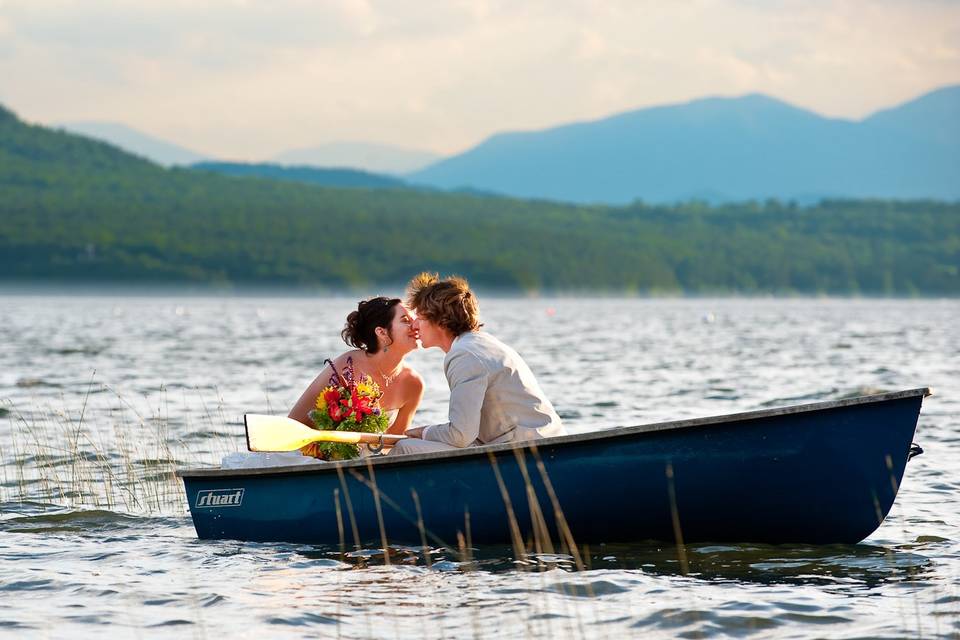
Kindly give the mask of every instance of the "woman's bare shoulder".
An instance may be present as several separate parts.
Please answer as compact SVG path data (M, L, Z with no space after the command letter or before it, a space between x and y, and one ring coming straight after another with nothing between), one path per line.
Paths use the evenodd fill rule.
M343 353L332 359L332 361L337 370L342 372L348 365L356 366L359 350L352 350ZM323 382L326 382L333 373L329 364L325 359L322 368L317 376L317 380L324 378Z
M424 385L423 378L416 370L409 366L405 366L401 375L401 381L409 390L418 392L423 390Z
M359 358L361 351L358 349L354 349L343 353L332 359L332 361L338 369L342 368L349 364L351 364L355 366L361 362Z

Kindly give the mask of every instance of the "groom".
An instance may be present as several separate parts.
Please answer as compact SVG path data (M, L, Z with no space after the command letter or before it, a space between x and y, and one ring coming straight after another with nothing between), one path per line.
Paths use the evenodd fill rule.
M438 347L445 351L444 368L450 390L449 419L447 423L407 429L405 433L409 438L396 444L391 455L449 450L477 445L525 441L565 434L560 419L527 365L515 351L489 334L480 331L478 303L466 280L456 277L441 279L435 274L422 273L412 279L408 291L407 305L418 314L414 324L423 348Z

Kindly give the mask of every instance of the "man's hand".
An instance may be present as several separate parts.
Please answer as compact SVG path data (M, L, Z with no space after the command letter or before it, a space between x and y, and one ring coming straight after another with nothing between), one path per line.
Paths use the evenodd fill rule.
M422 433L425 427L426 426L421 426L417 427L411 427L407 429L404 433L407 437L413 438L422 439Z

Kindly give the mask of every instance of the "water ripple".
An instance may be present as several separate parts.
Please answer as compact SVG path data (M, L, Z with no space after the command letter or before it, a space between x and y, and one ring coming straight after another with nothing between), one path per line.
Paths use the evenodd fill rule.
M324 546L198 541L173 469L212 464L243 446L242 413L284 413L328 357L344 348L336 332L357 300L344 298L86 297L6 296L0 306L0 585L0 629L19 635L87 636L120 628L129 636L165 636L186 625L189 635L245 636L268 623L271 637L336 636L348 638L559 637L949 637L960 632L960 513L953 507L960 482L960 302L951 301L843 300L541 300L484 298L486 328L522 352L573 433L620 425L662 422L931 385L938 393L925 402L916 438L927 452L910 465L895 507L877 533L862 544L819 547L798 545L708 544L686 546L686 571L674 545L654 542L597 546L579 553L589 570L579 574L570 556L559 553L515 557L512 547L476 547L467 562L456 549L393 547L390 567L381 548L341 553ZM417 422L445 421L448 393L439 350L428 350L409 357L427 384ZM630 477L620 487L595 487L630 494Z

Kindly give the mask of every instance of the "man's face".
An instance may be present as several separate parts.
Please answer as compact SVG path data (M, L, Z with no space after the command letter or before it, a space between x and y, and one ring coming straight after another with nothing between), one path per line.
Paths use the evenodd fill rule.
M441 327L422 316L418 316L414 322L413 327L419 337L422 348L428 348L440 346L442 336L443 336Z

